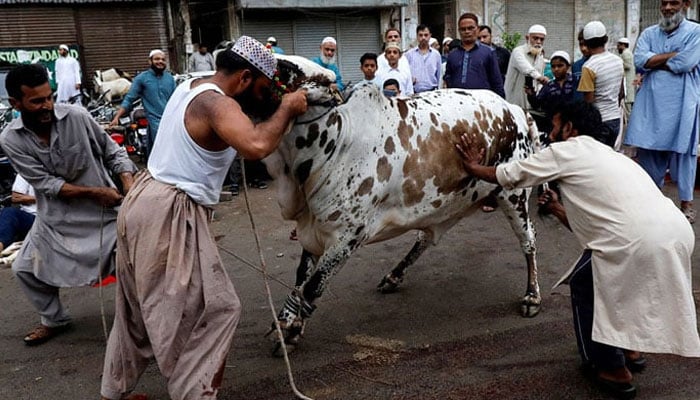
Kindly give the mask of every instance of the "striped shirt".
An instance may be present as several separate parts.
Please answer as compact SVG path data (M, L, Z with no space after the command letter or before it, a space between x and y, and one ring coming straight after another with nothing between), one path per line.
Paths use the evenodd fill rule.
M587 60L583 66L581 77L578 88L578 92L594 92L594 104L599 111L603 121L607 121L620 118L619 94L624 74L623 63L620 58L607 51L593 55Z
M424 54L417 47L406 52L405 55L409 63L412 77L414 80L414 91L417 93L437 89L440 83L442 60L440 53L434 49L429 48L429 51Z

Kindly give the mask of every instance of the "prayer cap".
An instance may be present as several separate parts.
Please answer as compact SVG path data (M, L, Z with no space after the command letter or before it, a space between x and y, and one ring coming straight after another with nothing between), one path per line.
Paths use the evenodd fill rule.
M442 44L445 45L446 43L450 43L453 39L452 38L448 36L443 39Z
M538 34L547 35L547 32L545 27L539 24L535 24L530 27L528 31L528 34Z
M162 50L158 49L154 49L150 51L149 55L149 59L153 57L154 55L159 54L165 54Z
M400 51L398 52L402 52L402 50L398 42L387 42L385 46L385 50L392 48L397 49Z
M267 48L263 44L248 36L241 36L235 43L231 49L235 53L244 59L270 79L274 79L274 75L277 65L277 60Z
M267 42L273 43L277 43L277 39L275 37L271 36L267 38Z
M571 65L571 62L569 54L565 51L555 51L552 55L550 59L550 60L556 58L554 57L559 57L563 59L567 62L567 64Z
M59 44L59 49L63 49L67 51L69 51L69 47L67 45L63 44L61 44L60 46Z
M595 38L600 38L606 36L606 29L603 23L599 21L591 21L584 26L583 32L583 36L584 40L589 40Z
M332 37L328 36L330 37L326 37L322 40L321 44L330 43L335 45L336 44L337 44L336 40Z
M618 39L618 43L621 43L629 45L630 43L629 39L625 37Z

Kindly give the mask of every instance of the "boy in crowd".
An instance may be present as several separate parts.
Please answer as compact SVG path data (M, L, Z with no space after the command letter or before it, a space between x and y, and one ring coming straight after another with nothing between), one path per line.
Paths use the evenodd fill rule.
M410 96L414 94L412 78L410 68L402 68L399 62L402 54L402 50L397 42L389 42L386 45L384 54L389 65L388 69L383 69L378 73L377 82L381 82L382 86L385 81L391 78L395 79L399 84L401 93L405 95Z
M528 96L528 100L532 106L545 112L545 118L537 121L539 129L544 132L550 132L551 128L552 111L560 104L573 101L576 85L573 77L569 70L571 65L569 53L563 51L555 51L549 61L555 78L542 87L537 94L532 86L524 88Z
M357 87L365 83L372 83L378 85L376 81L377 79L376 73L377 71L377 54L373 53L366 53L361 56L360 61L361 70L364 76L364 79L358 82Z
M383 91L384 95L388 98L399 96L401 93L399 82L395 79L391 78L386 80L383 84Z

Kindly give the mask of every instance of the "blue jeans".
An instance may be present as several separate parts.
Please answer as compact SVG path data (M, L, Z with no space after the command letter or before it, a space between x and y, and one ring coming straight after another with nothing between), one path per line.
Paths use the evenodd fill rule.
M0 212L0 242L4 248L16 241L23 240L31 228L36 217L32 214L24 211L19 208L13 207L5 207Z

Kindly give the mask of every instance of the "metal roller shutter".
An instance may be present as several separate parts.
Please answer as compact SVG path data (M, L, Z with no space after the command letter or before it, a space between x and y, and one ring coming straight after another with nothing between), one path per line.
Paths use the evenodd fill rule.
M90 82L94 71L112 68L117 68L132 75L148 68L148 54L152 49L159 48L167 52L167 36L165 26L164 13L161 2L154 2L149 4L123 3L118 7L91 6L78 9L78 22L81 34L83 49L83 55L86 67L85 75Z
M73 44L78 42L73 9L65 6L23 6L1 6L0 11L0 47L16 48L20 47L57 46L62 43Z
M649 26L657 24L661 16L660 9L660 2L657 0L641 0L640 11L640 22L639 31L640 33Z
M531 25L538 24L544 25L548 33L544 44L545 52L547 58L556 50L565 50L574 58L574 46L576 41L574 0L509 0L507 4L507 31L511 33L520 32L523 37L520 44L524 43L524 37Z
M272 12L268 11L263 13L257 10L244 10L242 17L242 33L253 37L264 43L269 36L274 36L278 41L278 45L288 54L293 54L311 58L317 57L320 52L319 47L323 38L327 36L334 36L338 42L338 61L344 83L357 82L363 78L359 65L359 58L366 52L378 52L381 44L381 37L379 15L378 11L362 12L353 11L348 14L347 9L337 13L332 11L314 12L303 13L289 10Z

